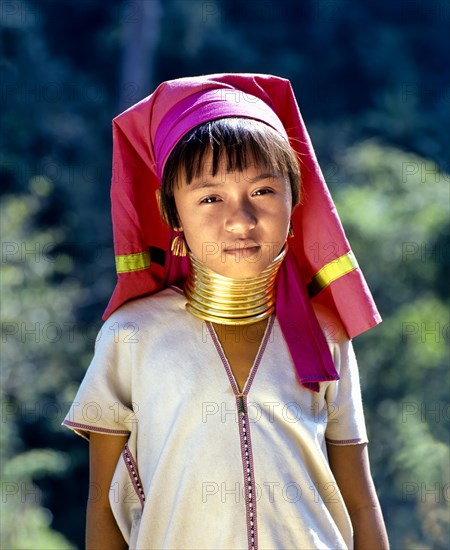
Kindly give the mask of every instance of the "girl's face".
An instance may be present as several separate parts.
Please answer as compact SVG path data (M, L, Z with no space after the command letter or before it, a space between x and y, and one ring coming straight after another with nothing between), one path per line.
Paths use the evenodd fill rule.
M255 276L265 269L281 251L287 238L292 207L292 196L289 180L274 172L259 168L251 163L244 172L226 172L226 163L222 163L216 175L212 176L207 167L212 165L212 160L206 156L202 174L187 185L182 173L174 192L175 202L181 225L188 247L199 260L218 274L234 278L245 278Z

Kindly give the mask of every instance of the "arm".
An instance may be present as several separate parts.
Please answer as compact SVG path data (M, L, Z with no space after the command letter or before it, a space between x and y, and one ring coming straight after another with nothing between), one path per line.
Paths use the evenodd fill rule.
M354 533L354 550L389 550L389 544L382 514L371 476L367 448L367 444L337 446L329 444L327 448L330 466L348 510L352 522Z
M91 432L90 437L90 486L87 510L86 533L86 550L98 549L123 550L129 548L124 539L112 513L109 500L109 495L112 478L121 453L129 436L114 436Z

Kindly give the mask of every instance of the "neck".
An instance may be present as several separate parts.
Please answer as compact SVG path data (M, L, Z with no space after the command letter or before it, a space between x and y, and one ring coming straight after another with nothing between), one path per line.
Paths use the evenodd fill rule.
M218 274L201 263L193 254L189 252L190 266L190 271L185 284L184 291L188 301L186 308L193 315L204 320L223 325L247 325L261 321L269 317L275 311L275 286L277 273L286 253L286 246L274 261L257 276L243 279L230 278Z

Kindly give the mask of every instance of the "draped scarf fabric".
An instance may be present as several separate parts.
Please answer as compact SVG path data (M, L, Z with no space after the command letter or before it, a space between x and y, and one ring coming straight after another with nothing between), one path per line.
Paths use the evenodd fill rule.
M256 74L216 74L164 82L149 96L127 110L113 120L113 172L111 193L114 240L118 281L103 318L107 318L126 301L156 292L171 284L183 283L189 268L187 259L173 256L169 250L173 232L161 219L156 197L165 163L172 149L184 134L203 122L228 116L237 116L259 120L274 128L287 139L299 158L301 175L302 199L292 215L293 237L289 239L289 250L279 272L276 308L279 323L284 335L300 382L311 390L318 391L320 382L339 378L312 306L311 299L325 305L335 316L350 338L370 329L381 321L369 289L352 253L316 157L289 81L275 76Z

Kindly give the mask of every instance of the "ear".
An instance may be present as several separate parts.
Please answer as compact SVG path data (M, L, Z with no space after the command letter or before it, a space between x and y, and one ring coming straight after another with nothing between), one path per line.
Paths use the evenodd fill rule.
M155 194L156 200L161 218L165 221L166 221L164 216L163 213L161 203L161 195L159 187L157 190L156 188Z

